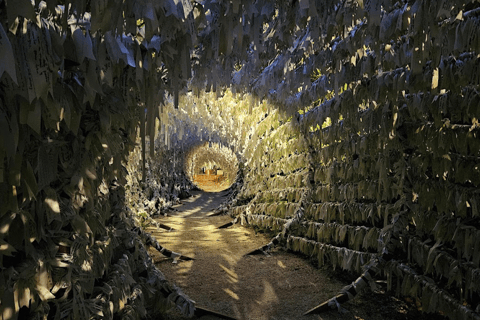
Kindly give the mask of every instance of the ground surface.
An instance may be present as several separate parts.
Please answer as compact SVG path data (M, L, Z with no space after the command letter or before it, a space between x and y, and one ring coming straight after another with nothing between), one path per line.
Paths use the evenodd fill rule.
M414 305L381 293L368 291L364 293L351 302L346 303L342 313L335 310L317 315L302 316L303 313L337 294L340 289L351 282L351 277L327 270L318 270L306 260L294 254L278 249L273 250L271 255L243 256L247 253L269 242L269 238L262 234L255 234L254 230L236 224L223 230L216 228L232 220L229 216L208 216L225 198L225 192L213 193L194 191L193 197L184 200L165 216L160 217L155 220L176 229L171 231L153 228L148 229L162 245L169 249L195 259L191 261L180 261L172 264L172 259L166 258L153 249L149 249L157 266L165 275L168 280L172 281L200 306L239 319L257 319L261 320L286 319L372 319L438 319L418 312ZM182 320L181 315L172 312L159 319ZM209 315L198 318L204 320L221 318Z
M209 192L220 192L225 190L229 188L232 184L230 180L226 179L221 179L221 176L209 176L213 178L209 180L194 180L194 184L199 188L204 191ZM216 179L212 177L217 177L217 180L213 180Z

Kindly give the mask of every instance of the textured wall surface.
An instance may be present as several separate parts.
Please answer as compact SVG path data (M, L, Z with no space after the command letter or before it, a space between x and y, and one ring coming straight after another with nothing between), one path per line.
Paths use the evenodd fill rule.
M350 31L332 40L323 51L312 57L318 67L318 77L297 94L280 102L280 89L271 98L287 109L311 101L316 102L289 122L262 132L262 126L271 127L268 116L257 128L253 142L246 152L248 167L237 207L231 210L232 215L241 217L243 222L261 228L281 232L282 243L289 248L317 259L320 265L327 264L360 274L370 259L380 258L381 273L388 279L388 288L400 295L409 295L420 298L424 311L441 311L452 318L478 318L480 286L479 193L480 178L478 124L480 102L478 70L479 65L478 18L476 9L432 25L427 12L439 13L437 18L451 12L443 10L440 2L416 1L414 5L383 7L381 18L379 6L376 19L370 14L371 23L360 23ZM355 16L346 4L325 21ZM265 77L282 64L274 64L264 72Z
M480 78L479 1L316 1L205 1L198 3L171 0L138 2L111 0L95 3L79 0L55 7L60 1L35 2L18 0L18 6L0 0L0 315L5 319L36 319L139 318L175 305L187 314L193 313L193 302L165 280L146 254L146 244L162 250L161 244L141 230L137 213L151 213L171 204L191 188L183 165L189 151L208 140L230 148L239 161L239 176L228 209L244 223L277 232L281 244L325 264L360 274L365 270L376 271L397 294L418 297L424 311L441 311L453 319L478 319L480 294L479 154Z

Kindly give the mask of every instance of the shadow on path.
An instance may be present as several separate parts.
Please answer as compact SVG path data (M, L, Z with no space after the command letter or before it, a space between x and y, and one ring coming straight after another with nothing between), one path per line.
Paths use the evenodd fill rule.
M172 259L164 257L154 250L150 249L157 267L164 273L167 279L172 281L200 306L240 319L360 319L352 313L344 314L333 311L319 315L301 316L304 312L336 294L346 284L330 278L323 272L315 268L304 259L284 251L276 250L269 256L264 255L243 257L245 254L269 242L269 238L262 234L256 234L253 229L237 225L224 229L216 228L232 220L230 216L206 216L218 207L225 198L226 193L211 193L196 191L191 198L184 200L165 216L155 220L172 227L172 231L150 228L146 231L151 232L162 245L169 249L191 257L196 260L172 263ZM166 315L166 319L178 320L184 318L174 312ZM199 319L219 319L213 316L204 316Z

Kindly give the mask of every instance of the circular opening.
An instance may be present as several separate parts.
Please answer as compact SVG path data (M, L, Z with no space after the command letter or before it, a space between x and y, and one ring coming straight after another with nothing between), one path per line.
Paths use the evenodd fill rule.
M222 146L216 143L211 143L207 142L199 146L193 148L186 157L185 170L189 179L200 189L209 192L220 192L230 187L236 179L238 168L238 161L236 156L230 148Z

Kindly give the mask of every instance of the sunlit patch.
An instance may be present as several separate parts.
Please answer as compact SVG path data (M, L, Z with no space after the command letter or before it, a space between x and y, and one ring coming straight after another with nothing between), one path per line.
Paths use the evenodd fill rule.
M223 289L224 292L228 294L228 295L236 300L240 300L239 299L238 295L229 289Z
M3 310L3 315L4 319L9 319L13 318L13 308L9 307L5 307Z
M85 260L82 264L81 267L82 271L88 272L92 271L92 266L90 262Z
M45 203L50 209L53 213L60 213L60 207L58 201L55 199L46 198L45 201Z
M233 271L229 269L221 264L218 265L230 276L230 281L234 282L232 283L237 283L238 281L238 275Z

